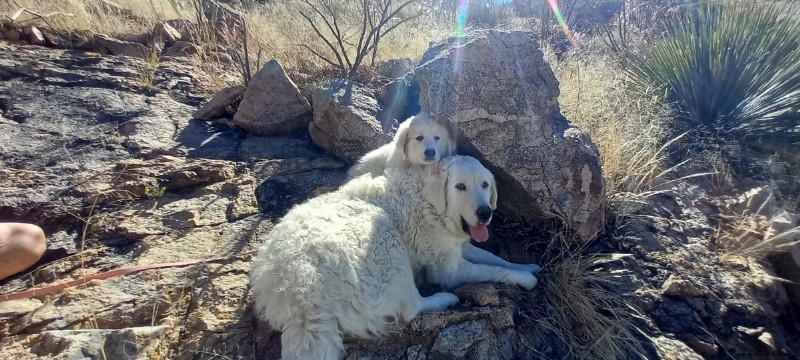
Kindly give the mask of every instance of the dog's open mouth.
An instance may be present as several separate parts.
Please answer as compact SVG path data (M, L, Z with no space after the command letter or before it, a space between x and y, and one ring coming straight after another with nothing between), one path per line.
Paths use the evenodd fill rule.
M470 234L471 238L478 242L483 242L487 241L489 237L488 228L486 224L478 224L477 226L473 226L469 225L465 219L461 216L461 223L463 232Z

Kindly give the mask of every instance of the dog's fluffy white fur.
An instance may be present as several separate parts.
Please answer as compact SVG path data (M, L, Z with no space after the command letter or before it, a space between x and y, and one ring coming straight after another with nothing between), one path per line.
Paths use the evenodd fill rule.
M348 177L351 179L367 173L377 176L383 175L387 167L397 167L406 168L411 164L431 164L455 153L456 145L447 128L436 122L427 113L420 113L408 119L400 124L393 140L389 143L367 153L348 171Z
M422 298L415 285L413 273L424 265L429 281L451 289L468 282L493 281L519 285L526 289L532 289L538 282L532 272L470 262L462 254L462 245L470 239L470 232L483 232L491 219L491 210L496 207L497 193L492 174L475 159L463 156L453 156L430 165L414 165L407 169L387 169L386 176L373 177L365 174L345 184L337 191L319 196L293 208L269 234L253 260L251 281L257 315L282 332L282 360L316 359L337 360L343 357L342 331L361 337L384 333L390 324L399 320L408 321L422 311L441 310L458 303L458 297L446 291Z

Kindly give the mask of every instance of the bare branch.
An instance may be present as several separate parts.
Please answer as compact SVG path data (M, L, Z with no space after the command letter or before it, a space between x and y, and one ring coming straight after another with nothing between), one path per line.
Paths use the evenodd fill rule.
M307 49L322 60L328 63L333 66L338 68L343 71L346 70L343 66L342 64L337 64L332 61L328 59L323 55L318 52L312 48L305 44L298 45Z
M328 46L333 52L338 62L336 66L342 69L345 69L345 66L340 55L337 51L336 47L323 35L317 27L313 20L306 14L302 11L300 11L301 16L305 18L311 26L315 32ZM324 57L323 60L327 60Z

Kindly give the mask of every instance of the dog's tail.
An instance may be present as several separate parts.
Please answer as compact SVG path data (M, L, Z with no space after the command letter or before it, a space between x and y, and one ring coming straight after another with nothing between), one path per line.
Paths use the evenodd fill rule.
M344 355L344 347L342 337L337 323L335 319L330 319L322 320L318 319L290 324L283 328L281 339L282 345L282 360L305 360L309 359L330 360L341 360Z

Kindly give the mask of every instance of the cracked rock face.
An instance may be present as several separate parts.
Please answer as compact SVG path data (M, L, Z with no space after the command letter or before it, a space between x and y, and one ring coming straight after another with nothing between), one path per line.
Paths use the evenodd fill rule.
M234 124L254 134L263 135L285 135L306 127L311 118L311 107L307 99L303 96L277 60L271 60L255 74L243 96L237 112L233 118Z
M531 33L489 30L475 33L433 45L425 54L416 72L420 85L420 100L422 111L430 112L440 121L449 124L459 143L459 152L477 157L493 172L498 182L500 210L508 214L543 220L555 217L567 221L580 240L586 241L594 237L602 227L604 216L604 186L598 151L587 134L573 126L560 112L557 100L559 94L558 83L549 65L544 60L538 44Z
M377 148L389 142L390 138L377 118L380 108L377 101L366 87L350 82L335 80L314 90L311 98L314 105L314 118L309 127L309 133L316 144L320 147L340 158L351 163L355 162L369 151Z

